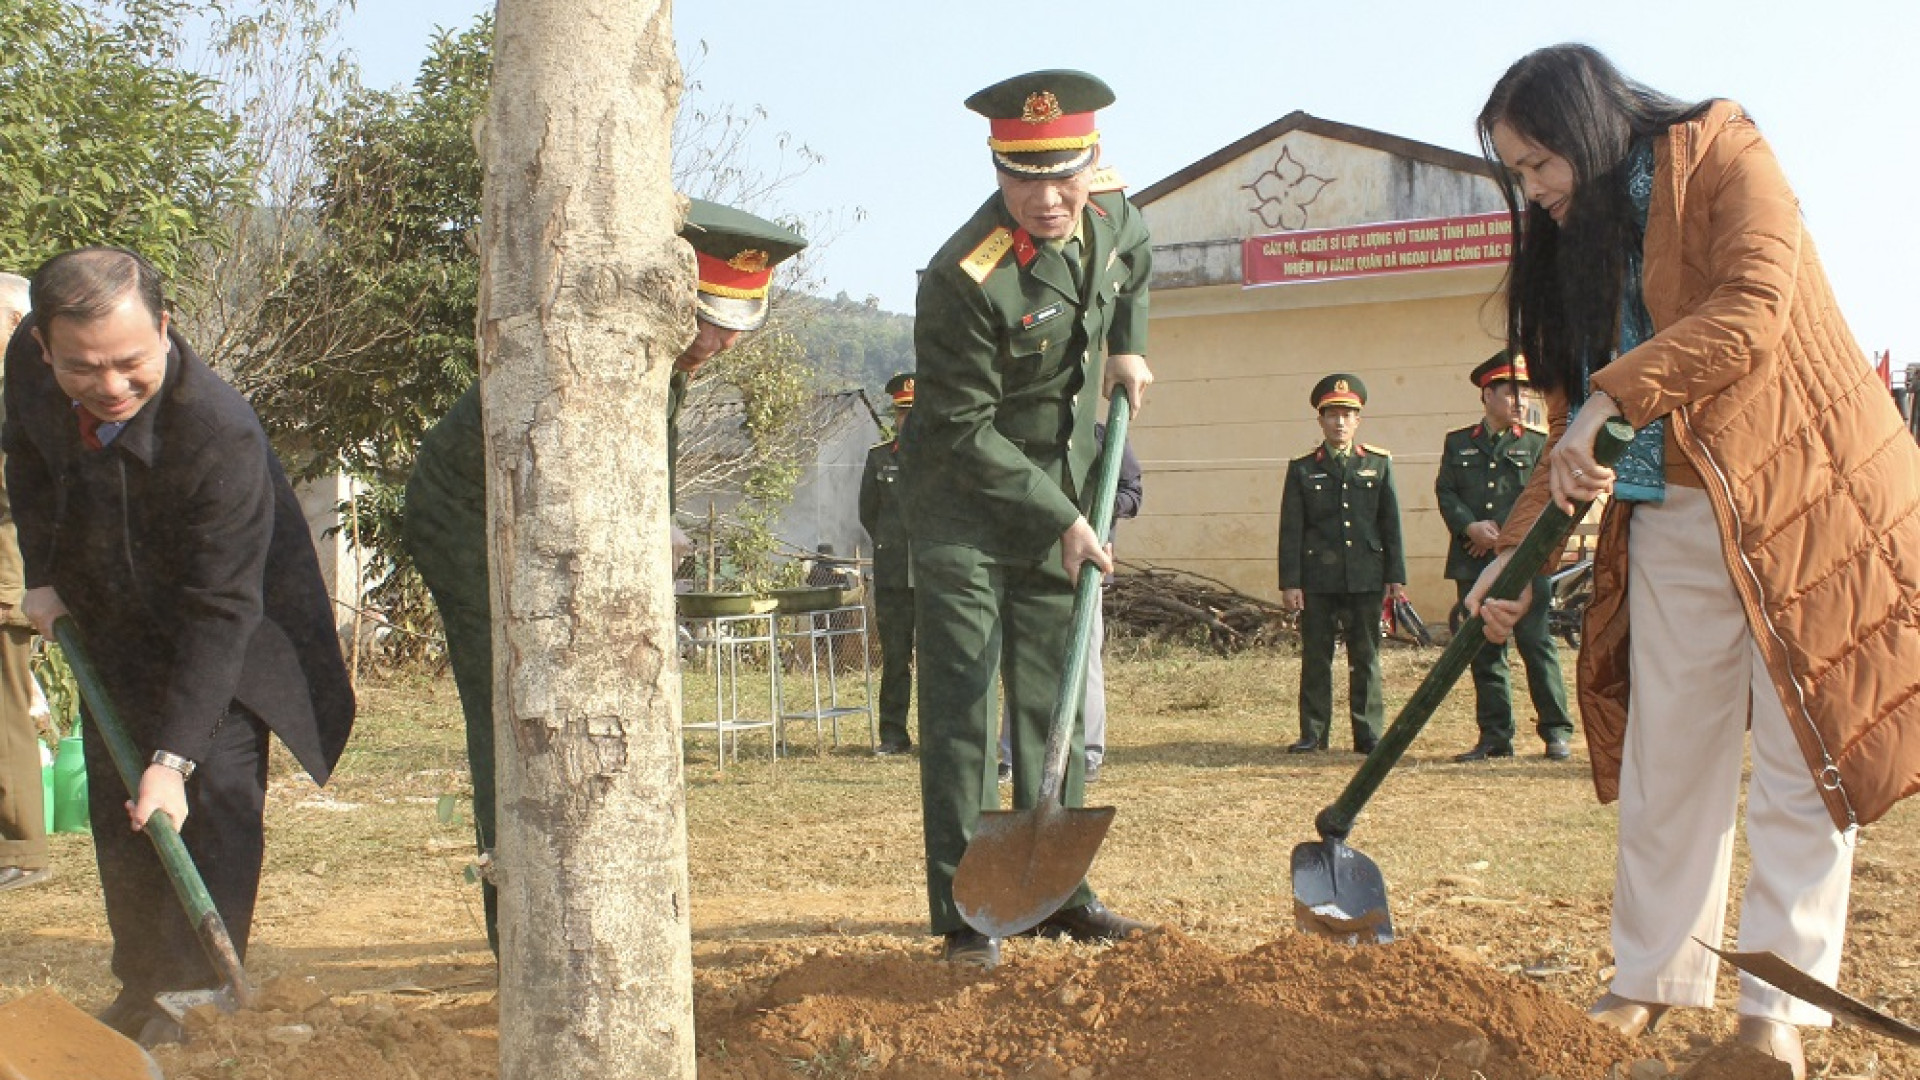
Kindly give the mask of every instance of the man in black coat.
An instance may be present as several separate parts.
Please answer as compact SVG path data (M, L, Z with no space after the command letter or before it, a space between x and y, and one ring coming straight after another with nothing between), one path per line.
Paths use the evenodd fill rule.
M158 992L218 985L220 977L206 958L141 827L156 809L172 816L241 955L246 949L262 863L268 732L276 732L316 783L326 781L349 736L354 704L327 595L302 511L252 409L170 329L158 273L140 256L116 248L86 248L50 259L31 280L32 314L10 340L5 359L5 470L25 567L24 613L44 635L69 611L78 623L127 732L147 763L131 801L93 722L85 726L91 825L122 992L101 1018L129 1035L151 1041L161 1020L153 999Z

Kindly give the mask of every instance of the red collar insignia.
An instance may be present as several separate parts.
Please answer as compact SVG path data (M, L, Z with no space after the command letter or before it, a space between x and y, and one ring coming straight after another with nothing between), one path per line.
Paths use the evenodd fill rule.
M1024 269L1037 257L1037 248L1027 230L1022 227L1013 233L1014 246L1014 254L1018 265Z

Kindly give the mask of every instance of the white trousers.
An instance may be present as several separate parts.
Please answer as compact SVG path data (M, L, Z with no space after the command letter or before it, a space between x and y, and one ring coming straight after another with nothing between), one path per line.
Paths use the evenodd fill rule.
M1684 1006L1712 1006L1719 959L1692 939L1722 947L1746 734L1750 729L1752 765L1745 820L1751 866L1740 906L1738 950L1769 950L1830 986L1836 982L1844 937L1855 835L1836 830L1759 653L1721 554L1719 534L1705 492L1669 486L1664 504L1635 504L1630 532L1631 700L1623 756L1612 939L1617 969L1611 990L1630 999ZM1740 978L1738 1013L1816 1027L1831 1023L1827 1013L1744 974Z

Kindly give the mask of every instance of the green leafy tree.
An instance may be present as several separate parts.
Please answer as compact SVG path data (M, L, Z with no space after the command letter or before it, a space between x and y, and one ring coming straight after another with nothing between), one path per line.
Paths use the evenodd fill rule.
M174 272L194 246L219 241L225 210L248 199L254 166L239 147L237 118L218 107L214 82L175 65L167 37L154 31L165 12L142 7L115 22L67 0L6 0L0 11L0 173L0 265L29 271L54 253L84 244L109 242L141 251L164 272Z

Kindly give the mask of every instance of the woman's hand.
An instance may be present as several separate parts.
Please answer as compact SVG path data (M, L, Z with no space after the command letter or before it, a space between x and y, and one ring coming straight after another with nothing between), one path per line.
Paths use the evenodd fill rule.
M1463 601L1468 614L1481 616L1485 640L1500 646L1510 639L1515 625L1526 614L1531 602L1531 584L1523 588L1519 596L1514 600L1487 599L1487 594L1494 582L1510 561L1510 551L1500 555L1486 567Z
M1573 501L1590 502L1598 495L1612 491L1615 477L1614 470L1598 463L1594 456L1594 446L1599 431L1608 420L1623 415L1616 401L1604 392L1597 391L1591 395L1570 424L1548 458L1550 491L1554 504L1564 512L1571 514Z

